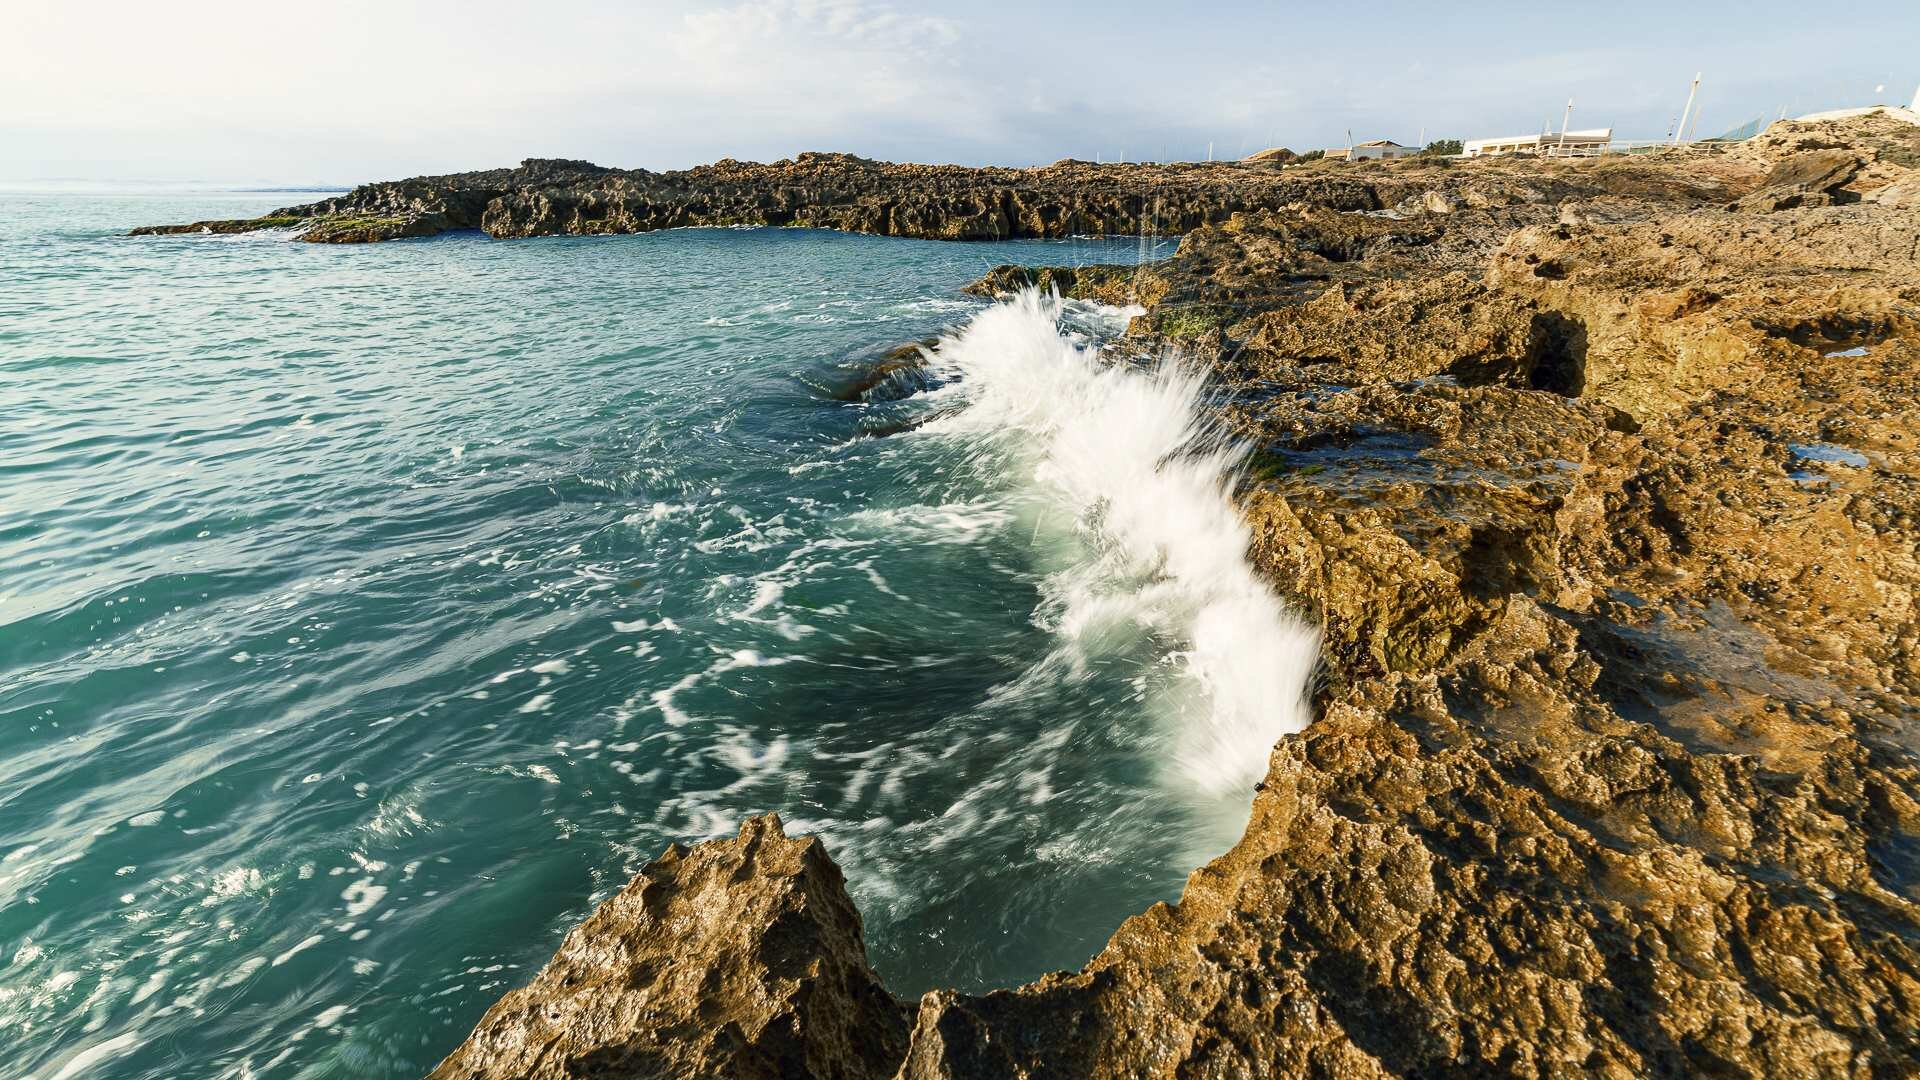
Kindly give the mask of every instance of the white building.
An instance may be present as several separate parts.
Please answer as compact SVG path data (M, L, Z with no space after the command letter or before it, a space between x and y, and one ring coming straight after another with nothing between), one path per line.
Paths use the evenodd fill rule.
M1419 148L1403 146L1390 140L1380 139L1356 144L1350 147L1333 148L1324 151L1324 157L1331 160L1391 160L1414 156L1421 152Z
M1605 128L1518 136L1467 140L1463 145L1464 156L1473 157L1521 153L1531 154L1589 156L1600 153L1612 141L1612 128Z

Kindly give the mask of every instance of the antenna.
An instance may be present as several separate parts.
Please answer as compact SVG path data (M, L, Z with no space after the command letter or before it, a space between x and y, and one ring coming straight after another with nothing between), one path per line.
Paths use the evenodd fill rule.
M1567 136L1570 119L1574 104L1573 99L1569 98L1565 111L1557 149L1563 151Z
M1702 77L1702 73L1697 72L1691 86L1686 105L1681 115L1680 122L1676 127L1674 135L1673 143L1678 144L1684 131L1689 115L1692 111L1697 93Z

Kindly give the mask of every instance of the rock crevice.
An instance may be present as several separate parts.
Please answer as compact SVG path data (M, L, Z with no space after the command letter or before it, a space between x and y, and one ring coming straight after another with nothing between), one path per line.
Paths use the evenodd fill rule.
M825 851L761 817L734 838L669 851L572 934L533 984L502 999L437 1077L587 1076L1080 1077L1562 1075L1910 1076L1920 1050L1920 461L1920 232L1909 201L1920 134L1870 119L1779 126L1730 155L1327 172L1298 192L1191 223L1176 257L1146 268L1001 268L978 286L985 293L1034 282L1075 294L1141 303L1132 341L1145 352L1170 344L1208 361L1231 391L1224 419L1259 448L1236 494L1258 570L1324 627L1326 676L1312 727L1276 745L1241 841L1191 876L1181 899L1129 918L1084 969L981 995L938 990L909 1005L892 1000L865 963L858 918ZM514 209L511 221L562 221L562 210Z

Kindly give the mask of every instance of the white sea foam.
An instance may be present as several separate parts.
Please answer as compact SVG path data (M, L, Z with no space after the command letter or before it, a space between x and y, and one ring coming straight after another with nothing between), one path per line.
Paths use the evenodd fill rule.
M93 1045L71 1057L53 1076L51 1080L68 1080L86 1075L97 1066L138 1045L140 1036L137 1031L129 1031Z
M922 542L969 544L1012 522L1012 513L998 506L985 503L947 503L938 505L916 505L855 511L847 515L848 523L864 529L870 529L894 539Z
M1015 433L1014 463L1025 471L1036 539L1044 527L1073 542L1075 553L1051 570L1042 617L1074 651L1100 651L1102 634L1147 633L1168 644L1167 659L1186 675L1155 691L1154 704L1169 724L1169 780L1197 794L1241 800L1263 774L1274 742L1309 723L1308 686L1317 662L1319 631L1289 610L1253 570L1245 557L1250 534L1229 499L1247 451L1223 430L1204 403L1205 373L1170 356L1150 370L1104 362L1096 351L1061 332L1059 300L1029 292L983 313L937 349L936 361L962 374L971 407L928 425L922 432L976 437Z
M278 967L286 963L299 953L319 943L324 940L324 935L315 934L309 936L285 951L275 956L271 962L272 966Z
M356 918L369 912L384 900L388 892L388 887L374 883L371 877L358 879L348 886L340 896L345 902L346 914L351 918Z

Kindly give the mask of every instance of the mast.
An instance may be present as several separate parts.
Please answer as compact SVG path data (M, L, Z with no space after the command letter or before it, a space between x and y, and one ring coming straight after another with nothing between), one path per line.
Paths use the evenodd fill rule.
M1689 115L1692 111L1696 95L1701 81L1702 73L1697 72L1691 86L1686 105L1681 115L1680 122L1676 127L1673 144L1678 145L1685 130Z
M1563 154L1569 127L1571 113L1575 102L1570 97L1563 118L1563 122L1558 143L1556 149Z

